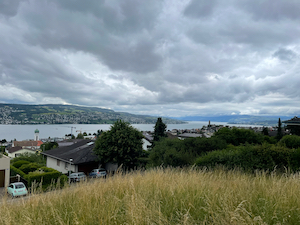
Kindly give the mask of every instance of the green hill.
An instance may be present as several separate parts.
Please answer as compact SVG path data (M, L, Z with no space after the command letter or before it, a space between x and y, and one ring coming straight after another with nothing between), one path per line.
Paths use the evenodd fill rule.
M156 122L157 118L152 116L142 115L136 115L123 112L117 112L113 111L113 110L95 107L87 107L71 105L61 105L57 104L37 105L15 104L0 104L0 124L110 124L118 120L122 120L128 122L132 124L152 124ZM176 123L182 123L184 122L175 119L163 118L164 122L169 124Z

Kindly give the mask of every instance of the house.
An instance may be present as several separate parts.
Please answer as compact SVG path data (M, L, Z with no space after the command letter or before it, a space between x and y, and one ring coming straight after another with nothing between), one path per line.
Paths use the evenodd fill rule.
M202 134L192 133L182 133L184 134L180 134L179 133L178 138L182 140L187 138L191 138L202 137L203 135Z
M43 143L44 142L37 140L39 141L13 141L12 147L15 147L20 146L24 148L34 148L35 150L40 148L40 147Z
M47 157L46 166L57 170L65 174L72 172L84 172L87 174L92 170L101 166L100 162L97 156L93 153L94 144L95 142L90 140L84 139L79 139L65 144L61 143L59 145L60 147L40 153Z
M143 146L143 150L146 150L147 151L149 147L151 147L153 142L153 138L151 134L147 132L143 132L143 140L142 138Z
M34 147L32 148L33 147L28 148L24 147L24 148L20 146L15 146L17 147L13 147L9 148L6 150L5 151L8 155L10 158L14 158L21 154L26 153L36 153L36 149Z
M4 155L1 155L0 158L0 188L3 187L7 187L9 185L10 173L10 158Z

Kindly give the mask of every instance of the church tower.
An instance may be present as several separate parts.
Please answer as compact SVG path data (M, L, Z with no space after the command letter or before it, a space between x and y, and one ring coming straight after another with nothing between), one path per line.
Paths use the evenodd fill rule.
M39 131L37 128L34 132L34 140L37 141L39 140Z

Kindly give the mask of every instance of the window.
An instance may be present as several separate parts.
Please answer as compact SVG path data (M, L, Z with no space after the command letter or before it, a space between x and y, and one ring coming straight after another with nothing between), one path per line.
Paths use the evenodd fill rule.
M68 164L66 161L65 165L65 169L68 169L69 162Z
M57 160L57 166L60 166L60 160Z

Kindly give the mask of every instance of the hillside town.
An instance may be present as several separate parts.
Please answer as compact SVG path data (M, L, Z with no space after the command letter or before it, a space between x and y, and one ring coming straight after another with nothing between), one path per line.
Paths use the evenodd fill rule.
M111 110L99 108L87 107L82 107L62 105L48 105L42 106L24 105L4 104L0 104L0 124L10 125L37 124L110 124L118 120L122 120L128 122L132 124L144 124L155 123L156 118L148 116L140 115L135 115L127 113L117 112ZM183 121L172 119L166 118L164 119L170 123L178 124L183 123Z

